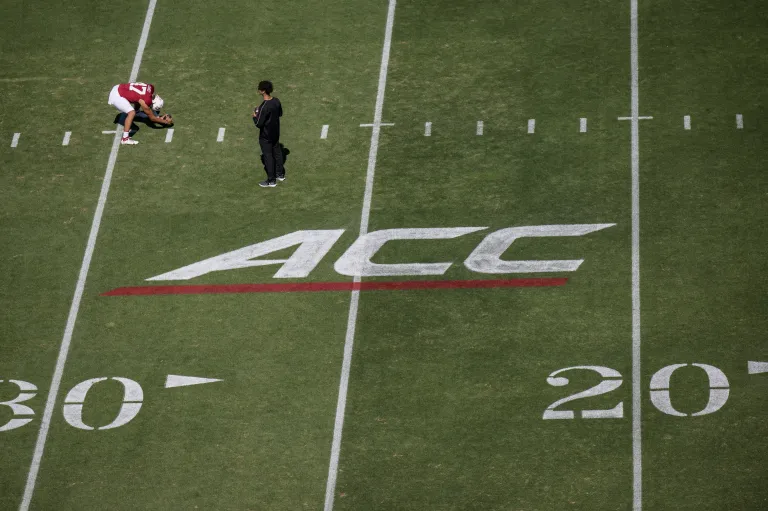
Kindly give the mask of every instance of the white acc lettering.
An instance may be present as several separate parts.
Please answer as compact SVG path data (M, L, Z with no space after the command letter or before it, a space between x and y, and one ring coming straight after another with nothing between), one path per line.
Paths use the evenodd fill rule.
M357 239L334 265L334 269L342 275L367 277L368 276L426 275L443 275L453 262L429 263L414 263L382 264L374 263L370 260L385 243L393 240L416 239L422 240L435 239L450 239L481 230L486 227L460 227L456 228L420 228L392 229L376 231L364 235Z
M220 255L150 278L145 280L188 280L211 272L267 265L282 264L281 268L274 274L273 278L300 278L307 277L343 233L343 229L337 230L313 230L299 231L252 245ZM291 247L296 245L300 245L288 259L256 260L251 259Z
M506 251L515 240L524 237L580 236L610 227L616 224L575 224L571 225L548 225L513 227L496 231L490 234L477 246L464 263L467 268L474 272L495 274L508 273L526 273L575 271L583 263L584 259L574 260L534 260L506 261L501 259L502 254Z

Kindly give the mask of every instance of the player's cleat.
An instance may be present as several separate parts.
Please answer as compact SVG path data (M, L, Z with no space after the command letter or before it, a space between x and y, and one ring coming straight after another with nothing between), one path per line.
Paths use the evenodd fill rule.
M121 143L121 145L135 145L139 143L139 142L132 139L128 137L129 138L122 138Z
M265 180L261 182L259 182L259 186L262 187L276 187L276 182L270 182L269 180Z
M283 180L284 182L286 178L285 175L278 175L277 178L277 180L282 182Z

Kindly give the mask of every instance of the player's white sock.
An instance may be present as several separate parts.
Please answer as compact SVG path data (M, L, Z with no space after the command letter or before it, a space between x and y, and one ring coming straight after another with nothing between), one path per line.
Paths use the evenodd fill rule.
M129 132L125 132L125 130L122 134L122 140L125 140L129 138Z

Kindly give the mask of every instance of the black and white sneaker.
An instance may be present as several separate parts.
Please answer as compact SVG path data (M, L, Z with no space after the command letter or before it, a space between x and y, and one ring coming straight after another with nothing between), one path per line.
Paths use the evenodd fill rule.
M285 181L286 177L285 175L278 175L277 178L277 180L283 182L281 181Z
M265 180L263 181L258 183L260 187L276 187L276 182L270 182L269 180Z

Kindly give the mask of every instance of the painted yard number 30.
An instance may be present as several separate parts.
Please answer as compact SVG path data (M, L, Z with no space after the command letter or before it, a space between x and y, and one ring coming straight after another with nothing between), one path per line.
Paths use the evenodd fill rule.
M568 371L585 370L597 372L604 380L598 384L584 391L565 397L549 405L543 414L543 419L575 419L575 411L564 409L556 410L557 407L578 399L606 394L620 387L623 381L620 373L614 369L601 366L575 366L557 370L550 374L546 381L553 386L567 386L570 380L560 375ZM662 368L652 376L650 386L650 395L652 404L660 411L666 414L676 416L689 416L673 408L670 397L670 380L674 371L689 364L674 364ZM704 409L689 415L694 416L700 416L713 413L723 407L729 396L729 383L725 374L719 369L711 365L694 363L691 366L703 369L707 374L709 381L709 400ZM584 410L580 412L582 418L620 418L624 417L623 402L619 402L611 409Z
M79 383L71 389L64 400L63 413L65 420L73 427L85 430L97 430L113 429L124 425L135 418L141 408L143 400L143 391L139 383L131 379L119 377L110 378L121 383L124 391L123 402L116 418L109 424L95 428L83 422L83 408L86 396L90 389L96 384L109 379L105 377L89 379ZM30 400L36 395L37 387L31 383L19 380L7 380L19 387L20 393L12 400L0 402L0 406L6 406L10 408L14 418L0 426L0 432L12 430L23 426L32 421L34 413L33 409L20 403Z

